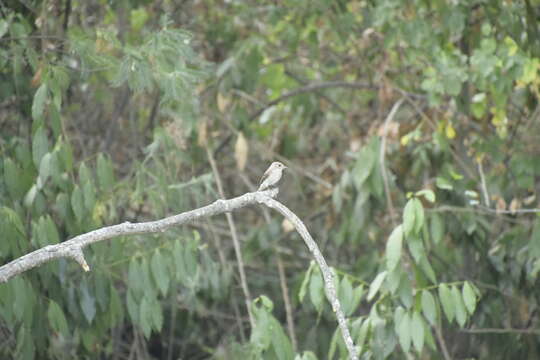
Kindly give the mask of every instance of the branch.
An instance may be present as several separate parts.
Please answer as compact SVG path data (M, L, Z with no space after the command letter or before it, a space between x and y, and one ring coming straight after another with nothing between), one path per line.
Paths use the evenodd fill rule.
M374 87L372 85L365 83L356 82L338 81L327 81L329 82L316 83L307 85L290 91L284 94L276 99L271 101L253 114L251 115L249 120L252 121L260 115L267 109L289 98L303 93L314 92L322 89L340 87L344 88L361 89L371 89Z
M399 101L394 104L390 112L387 116L384 123L383 133L380 150L380 156L379 160L380 164L380 170L383 180L384 188L387 202L387 206L390 212L390 216L393 222L395 222L396 216L395 210L390 192L389 181L388 176L385 165L386 150L387 130L388 125L393 119L395 115L405 99L401 98Z
M263 196L262 201L265 205L276 210L280 213L292 223L297 231L301 236L315 259L323 275L326 294L336 315L343 339L349 353L350 359L358 359L358 355L348 328L344 314L341 309L334 282L334 276L326 262L316 243L311 236L303 222L288 208L279 202L268 196Z
M60 258L71 258L80 264L86 272L90 270L84 258L82 250L87 246L97 242L107 240L119 236L155 233L162 232L171 227L181 225L194 220L229 212L254 204L263 204L274 209L291 221L313 255L323 275L326 294L336 315L343 339L349 353L350 359L357 360L358 356L337 296L333 275L317 245L309 233L305 225L294 213L281 203L273 199L278 193L278 188L264 191L250 192L234 198L225 200L220 199L206 206L179 214L154 221L138 223L125 222L121 224L105 227L80 235L62 243L43 247L14 260L0 267L0 283L6 282L13 277L52 260Z

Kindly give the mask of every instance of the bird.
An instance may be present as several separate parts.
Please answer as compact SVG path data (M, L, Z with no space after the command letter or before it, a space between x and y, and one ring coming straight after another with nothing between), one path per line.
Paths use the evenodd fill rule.
M262 177L260 183L258 190L259 191L267 190L275 187L281 178L284 169L287 169L287 166L286 166L280 162L273 162L265 172Z

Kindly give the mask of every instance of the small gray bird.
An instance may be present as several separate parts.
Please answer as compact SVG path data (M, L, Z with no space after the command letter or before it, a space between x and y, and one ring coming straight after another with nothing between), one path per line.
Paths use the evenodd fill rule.
M262 177L260 185L258 191L266 190L276 186L282 176L283 170L287 168L285 165L280 162L273 162L265 172Z

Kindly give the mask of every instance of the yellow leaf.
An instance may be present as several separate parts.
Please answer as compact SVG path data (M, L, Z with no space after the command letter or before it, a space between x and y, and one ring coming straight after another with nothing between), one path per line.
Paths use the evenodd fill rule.
M244 136L242 132L240 132L237 139L235 146L235 154L236 164L239 171L243 171L245 168L247 162L248 152L249 150L248 143Z
M218 93L217 98L217 105L220 112L224 113L226 110L229 104L229 100L224 96L220 93Z
M448 122L445 129L446 137L450 139L454 139L456 135L456 134L455 130L450 122Z
M198 137L197 141L198 145L202 147L206 146L208 137L207 125L207 121L200 121L198 124Z

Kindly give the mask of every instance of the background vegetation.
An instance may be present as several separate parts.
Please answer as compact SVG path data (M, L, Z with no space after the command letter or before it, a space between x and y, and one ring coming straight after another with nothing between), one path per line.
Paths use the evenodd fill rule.
M284 160L291 168L281 186L280 200L296 212L306 223L338 277L339 294L362 358L538 359L540 350L538 320L540 253L540 220L537 215L540 166L539 128L540 2L468 0L284 1L7 0L0 4L0 265L33 250L112 223L155 219L199 207L220 197L209 161L215 159L227 198L254 190L260 176L272 160ZM275 212L268 217L254 207L233 214L240 238L255 325L250 326L229 229L223 216L157 235L115 239L89 247L85 253L93 272L85 273L73 262L57 260L0 285L0 358L222 359L334 359L347 357L332 310L324 297L321 276L298 235Z

